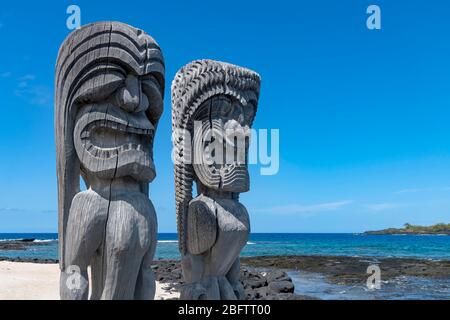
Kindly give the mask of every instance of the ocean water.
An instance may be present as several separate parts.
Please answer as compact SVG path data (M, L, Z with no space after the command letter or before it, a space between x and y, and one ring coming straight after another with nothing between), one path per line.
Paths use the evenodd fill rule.
M450 300L450 278L436 280L434 279L408 276L401 276L385 281L381 280L380 289L369 289L365 284L345 285L329 283L324 275L317 273L298 271L288 273L293 280L295 291L297 294L310 296L326 300Z
M251 234L248 242L242 252L242 256L285 255L327 255L385 257L407 257L423 259L450 260L450 236L440 235L373 235L351 234ZM362 284L353 286L333 284L327 281L325 276L321 274L301 271L294 271L289 273L295 285L295 293L325 299L450 299L450 277L438 280L414 277L398 277L382 283L380 290L370 290ZM58 249L57 234L0 234L0 241L28 238L34 238L43 245L29 246L27 250L0 250L0 257L21 258L43 258L57 259ZM176 233L160 233L158 237L158 241L155 259L180 259Z
M304 234L256 233L250 235L249 241L242 252L242 256L285 255L329 255L352 256L393 257L407 257L425 259L431 259L450 260L450 236L442 235L374 235L352 234ZM45 245L31 246L26 250L0 250L0 256L9 257L51 259L57 259L58 250L57 233L24 233L4 234L0 233L0 241L15 239L34 238ZM177 234L173 233L159 233L155 259L176 259L181 258L178 251Z

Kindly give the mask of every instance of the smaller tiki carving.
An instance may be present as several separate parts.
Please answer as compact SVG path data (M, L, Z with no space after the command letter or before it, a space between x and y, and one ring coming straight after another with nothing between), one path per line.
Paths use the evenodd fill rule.
M174 146L176 207L179 239L179 248L182 255L182 267L185 284L181 292L181 299L243 299L245 296L243 287L239 280L240 263L239 254L247 242L250 229L249 215L246 209L239 201L239 193L249 191L249 177L247 164L250 129L255 116L259 94L260 78L258 74L250 70L226 63L209 60L199 60L188 64L178 71L172 84L172 117ZM192 188L194 180L197 187L198 196L192 199Z
M156 174L153 162L153 140L158 121L163 110L164 74L164 63L161 51L155 40L141 30L119 22L100 22L85 26L69 35L60 48L56 69L55 84L55 131L57 150L57 160L60 262L61 273L60 294L62 299L87 299L91 283L91 299L154 299L155 283L151 266L156 245L157 222L154 208L148 197L149 184ZM80 191L80 176L84 181L88 190ZM88 266L92 268L88 278Z

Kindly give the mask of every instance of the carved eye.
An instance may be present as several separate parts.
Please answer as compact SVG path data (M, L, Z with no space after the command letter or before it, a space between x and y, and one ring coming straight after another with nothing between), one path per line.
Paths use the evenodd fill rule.
M100 65L86 73L80 87L77 91L76 100L80 102L89 102L100 101L106 99L114 93L118 88L122 86L125 80L125 73L120 67L109 65L102 66Z
M220 112L222 117L227 118L228 118L232 115L233 111L233 106L228 99L222 98L219 101Z
M163 101L160 87L156 79L153 76L149 75L141 79L141 87L143 92L147 97L149 102L149 106L147 110L147 114L151 122L155 125L158 121L163 111Z

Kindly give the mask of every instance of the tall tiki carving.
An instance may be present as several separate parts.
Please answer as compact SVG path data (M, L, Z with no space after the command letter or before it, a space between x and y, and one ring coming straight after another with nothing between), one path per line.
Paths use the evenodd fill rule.
M61 46L58 57L55 78L55 130L57 150L57 160L60 266L61 270L60 293L62 299L88 299L90 281L92 286L91 299L154 299L155 283L151 265L155 250L157 223L154 207L148 197L149 190L148 186L155 176L155 168L153 162L153 140L158 121L163 110L164 74L164 62L161 50L155 40L141 30L116 22L101 22L85 26L69 35ZM86 185L86 191L80 191L81 177ZM88 278L87 267L91 265L91 279Z
M255 116L259 94L260 78L258 74L250 70L226 63L209 60L199 60L188 64L178 71L172 84L172 118L174 147L176 208L179 239L179 248L182 255L182 267L185 284L181 292L181 299L244 299L244 289L239 280L239 253L247 242L250 229L248 210L239 202L239 193L249 191L249 177L247 166L248 143L249 131ZM192 188L195 180L198 196L192 199Z

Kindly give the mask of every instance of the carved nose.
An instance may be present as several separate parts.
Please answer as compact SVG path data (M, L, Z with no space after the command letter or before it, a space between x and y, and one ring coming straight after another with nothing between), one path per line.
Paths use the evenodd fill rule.
M125 81L125 85L117 91L116 98L117 104L123 109L128 112L133 113L144 111L148 108L148 100L146 96L142 93L140 81L136 76L132 75L128 75Z

